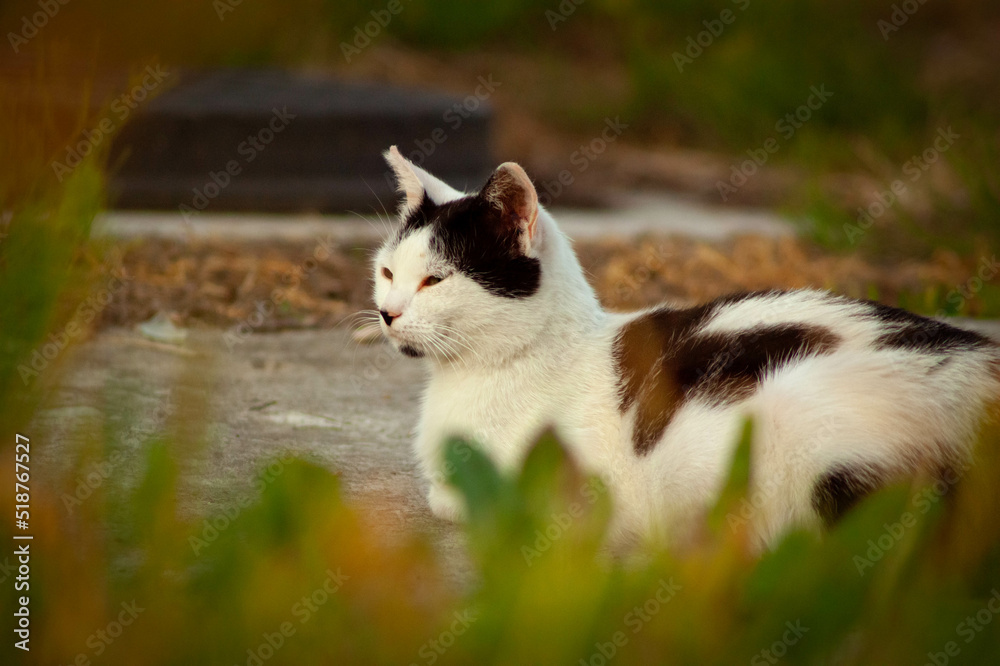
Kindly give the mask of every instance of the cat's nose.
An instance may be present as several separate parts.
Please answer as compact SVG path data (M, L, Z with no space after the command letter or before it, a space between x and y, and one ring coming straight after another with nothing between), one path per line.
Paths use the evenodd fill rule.
M391 326L392 322L395 318L399 316L399 313L390 313L385 310L381 310L380 313L383 320L387 326Z

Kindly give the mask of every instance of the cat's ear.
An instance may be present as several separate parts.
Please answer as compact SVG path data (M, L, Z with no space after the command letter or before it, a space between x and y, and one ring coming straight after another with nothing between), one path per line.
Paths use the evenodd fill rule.
M539 205L537 192L523 168L514 162L506 162L498 167L482 190L480 195L492 206L500 212L505 222L518 227L525 252L530 253L538 239L538 227L537 222Z
M424 197L427 196L434 204L442 204L465 196L465 194L456 190L420 167L405 158L394 144L384 154L384 158L396 175L398 191L403 195L400 211L401 216L405 217L421 206Z

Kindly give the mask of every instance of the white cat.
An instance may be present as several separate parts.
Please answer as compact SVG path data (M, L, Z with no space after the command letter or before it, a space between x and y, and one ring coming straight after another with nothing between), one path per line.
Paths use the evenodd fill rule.
M434 514L455 521L464 513L459 496L444 483L442 445L450 436L472 437L501 469L516 469L541 431L552 426L583 469L601 476L611 493L614 509L610 538L615 544L640 539L684 541L714 502L727 475L743 421L752 416L755 426L752 445L750 534L759 548L772 543L788 526L816 526L834 521L863 495L892 480L917 473L943 474L964 466L984 415L1000 396L1000 347L982 336L897 309L810 290L733 295L695 308L660 307L626 315L603 311L567 239L542 206L524 169L511 162L501 165L478 194L460 193L404 158L393 146L384 155L396 174L402 196L399 231L376 253L374 294L385 336L405 355L425 358L430 371L415 450L430 484L429 501Z

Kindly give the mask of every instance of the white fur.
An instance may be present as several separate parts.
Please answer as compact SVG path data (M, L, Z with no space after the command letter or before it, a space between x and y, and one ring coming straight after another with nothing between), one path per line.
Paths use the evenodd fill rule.
M433 287L419 289L423 277L445 269L431 248L428 229L408 236L397 246L388 242L375 259L375 301L379 308L401 314L384 332L395 345L412 344L426 351L430 373L414 450L430 485L429 502L436 515L453 520L462 517L461 501L445 484L440 448L449 436L472 437L502 469L515 470L540 431L553 425L579 464L602 477L614 498L613 541L624 542L638 538L684 541L716 498L728 471L742 422L754 418L751 494L757 506L749 522L752 536L760 546L770 544L791 525L819 524L809 499L818 476L838 463L913 468L913 460L934 463L952 452L966 457L968 450L941 451L945 441L966 448L973 441L985 406L1000 394L993 352L966 353L928 377L932 360L924 354L897 350L874 351L871 344L883 329L873 318L858 316L861 304L813 290L763 296L731 304L702 325L705 332L733 332L764 324L805 323L827 327L845 341L834 352L792 362L765 379L751 398L721 408L695 400L683 404L650 454L640 457L634 451L631 429L635 409L619 414L619 379L611 350L621 326L635 316L603 312L566 238L547 211L533 202L538 211L528 249L542 261L541 289L530 298L508 299L492 295L458 272ZM389 155L408 200L425 194L438 204L461 195L391 151ZM380 274L383 265L394 273L391 281Z

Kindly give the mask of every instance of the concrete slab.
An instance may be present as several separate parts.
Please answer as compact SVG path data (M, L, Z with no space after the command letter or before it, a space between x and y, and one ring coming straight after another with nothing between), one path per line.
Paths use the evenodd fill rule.
M186 218L178 212L110 211L102 215L95 226L96 233L122 238L152 237L177 239L196 238L303 241L323 237L341 240L378 240L391 228L395 201L382 196L381 202L375 198L365 214L345 215L234 213L202 213ZM553 209L553 214L563 230L573 239L632 238L645 234L682 235L694 239L715 241L742 234L754 234L774 237L794 235L794 222L769 211L714 207L674 194L633 192L620 194L614 209Z
M138 481L143 448L148 445L143 434L160 426L193 395L195 405L203 405L208 426L206 448L191 452L179 499L180 510L188 515L220 513L250 493L261 466L290 454L339 473L346 498L362 509L371 528L389 540L410 530L428 534L457 584L471 580L471 569L465 558L461 530L433 517L426 505L423 486L410 445L418 413L418 397L423 378L423 364L395 353L386 344L362 345L352 342L348 330L300 331L253 335L236 345L227 346L219 331L192 331L184 348L152 343L132 331L112 328L76 349L68 360L56 391L51 392L33 427L46 434L49 444L38 449L39 478L55 480L74 479L76 454L105 423L128 420L137 430L128 439L126 456L113 471L128 488Z

